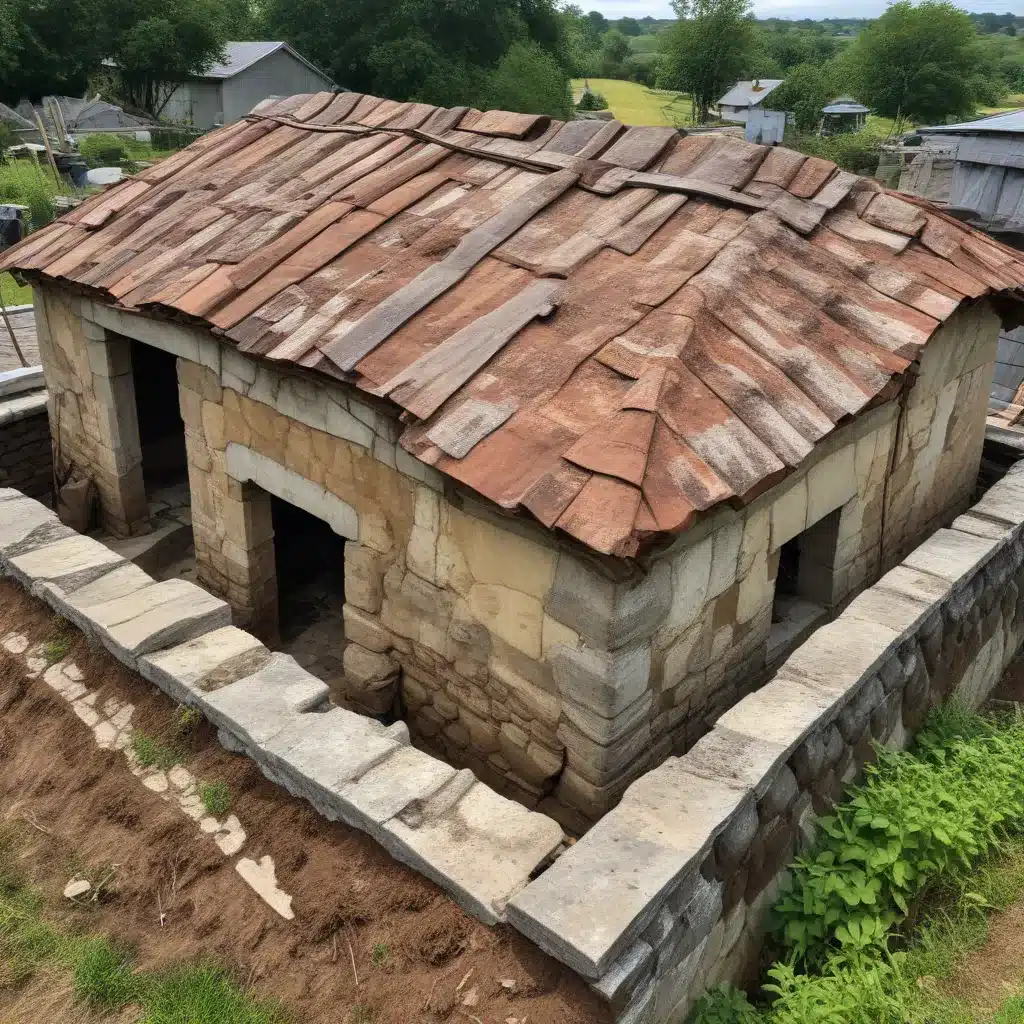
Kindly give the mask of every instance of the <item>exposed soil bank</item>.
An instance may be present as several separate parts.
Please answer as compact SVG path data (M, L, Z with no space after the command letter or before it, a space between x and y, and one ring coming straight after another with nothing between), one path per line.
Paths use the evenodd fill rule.
M587 1024L607 1021L608 1015L581 980L507 927L490 929L465 914L433 884L395 862L369 838L345 826L324 821L312 809L267 781L248 759L225 752L205 722L180 739L187 768L202 780L224 780L233 796L232 808L248 834L245 857L273 857L279 886L293 897L294 921L284 921L251 890L234 870L234 863L180 811L147 789L131 774L122 752L98 749L92 733L42 679L27 680L24 660L0 650L0 820L22 822L29 838L25 866L66 924L137 945L139 967L155 970L174 961L213 954L237 969L262 997L276 998L291 1008L297 1021L335 1024L357 1018L380 1024L477 1020L483 1024L503 1024L511 1018L530 1024ZM134 704L134 729L160 738L175 727L175 707L167 697L74 632L66 658L79 666L90 689L99 691L99 705L109 698ZM0 581L0 633L18 631L34 642L47 640L53 629L54 614L12 582ZM93 908L75 907L60 895L74 873L117 865L111 896ZM0 1014L11 1013L26 993L0 991ZM54 1010L47 1019L87 1019Z

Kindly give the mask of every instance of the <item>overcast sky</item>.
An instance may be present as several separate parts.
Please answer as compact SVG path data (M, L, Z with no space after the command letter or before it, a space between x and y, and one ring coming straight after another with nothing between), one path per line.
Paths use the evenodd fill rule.
M849 0L842 4L820 2L814 0L754 0L754 10L759 17L820 18L843 16L850 17L873 17L883 12L887 5L885 0ZM639 18L649 14L654 17L673 17L668 0L575 0L585 11L597 9L610 18L632 15ZM1024 14L1024 0L958 0L957 6L972 12L994 11L1000 13Z

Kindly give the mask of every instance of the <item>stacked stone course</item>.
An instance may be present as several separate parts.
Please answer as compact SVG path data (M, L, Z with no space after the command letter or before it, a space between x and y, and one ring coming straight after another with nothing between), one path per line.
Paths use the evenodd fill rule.
M50 500L52 485L52 464L50 431L44 402L43 409L27 416L4 416L6 406L14 403L0 401L0 487L14 488L32 497L44 500Z

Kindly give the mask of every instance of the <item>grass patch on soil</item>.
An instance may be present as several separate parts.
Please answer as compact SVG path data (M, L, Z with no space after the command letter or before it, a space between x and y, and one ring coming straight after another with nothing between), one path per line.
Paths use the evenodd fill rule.
M0 299L5 306L23 305L32 304L32 294L30 286L20 286L9 272L0 273Z
M590 78L586 80L591 90L604 96L614 116L625 123L635 125L679 126L688 122L691 117L690 97L686 94L674 91L651 89L638 83L613 79ZM574 94L578 96L584 86L584 78L571 81Z
M219 817L227 813L232 805L232 797L229 787L221 780L211 783L201 782L199 786L199 794L204 807L209 814Z
M175 746L163 742L137 729L132 736L132 749L138 761L144 767L154 767L166 771L178 764L185 758L183 752Z
M158 974L137 970L133 949L113 943L107 936L69 933L47 919L43 895L26 882L18 861L19 833L13 826L0 826L0 989L20 987L45 968L71 975L76 1000L99 1011L114 1012L132 1004L140 1007L139 1024L287 1024L288 1018L280 1006L252 998L222 967L212 961L178 965Z
M734 991L720 990L703 997L691 1019L700 1024L1024 1024L1024 802L1024 718L1020 711L996 719L973 714L953 704L934 713L909 753L882 753L862 784L852 788L835 813L819 820L819 842L792 865L793 883L787 887L773 912L774 964L763 987L768 999L755 1005ZM991 913L1005 910L1011 921L999 943L989 938L1003 923ZM986 970L986 959L1000 962Z

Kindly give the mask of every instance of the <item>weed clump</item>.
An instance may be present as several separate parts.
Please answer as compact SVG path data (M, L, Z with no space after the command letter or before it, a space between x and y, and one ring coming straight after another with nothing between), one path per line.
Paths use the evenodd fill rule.
M229 787L221 780L211 783L200 782L199 789L199 794L204 807L209 814L219 817L227 813L231 807L232 797Z
M144 767L154 767L167 771L183 760L183 754L178 748L160 741L153 737L139 731L135 731L132 736L132 750L139 763Z

